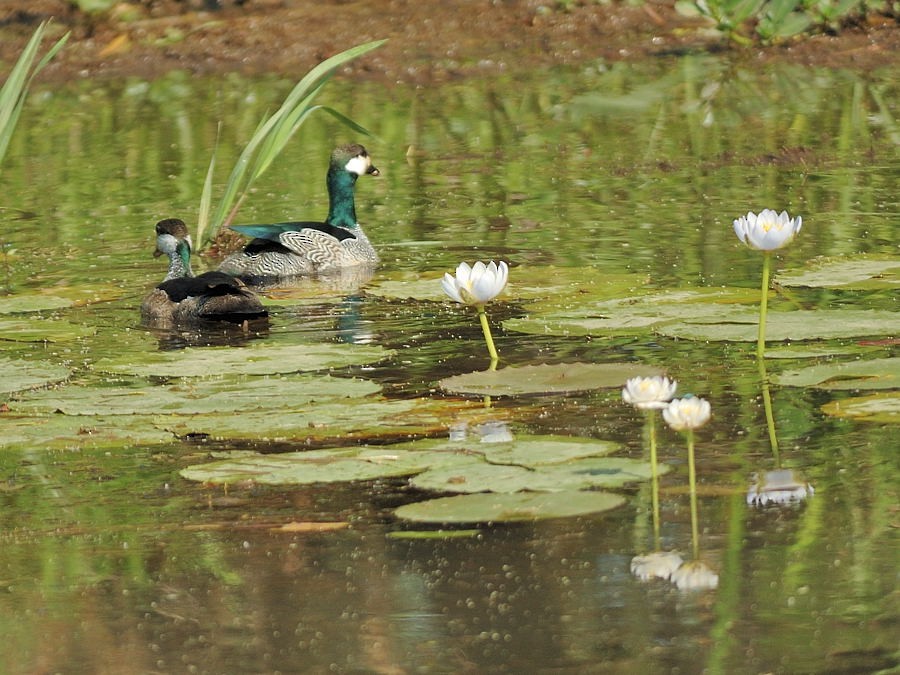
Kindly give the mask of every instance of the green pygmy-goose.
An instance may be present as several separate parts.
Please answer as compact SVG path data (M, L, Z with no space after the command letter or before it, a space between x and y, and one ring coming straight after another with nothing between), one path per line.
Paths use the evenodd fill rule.
M358 177L367 174L378 175L379 171L373 164L365 148L357 143L338 147L332 153L326 180L329 198L329 212L325 222L308 222L302 221L268 224L231 226L234 230L255 238L241 251L226 258L219 267L219 271L251 281L257 281L279 277L325 273L358 266L373 266L380 260L377 253L357 221L355 209L354 188Z
M267 316L267 312L256 295L240 280L218 271L213 271L194 276L191 269L191 240L185 223L179 219L172 218L159 221L156 225L156 247L155 256L167 255L169 259L168 273L165 278L144 300L141 306L142 319L147 323L156 326L165 326L210 321L229 322L239 324Z

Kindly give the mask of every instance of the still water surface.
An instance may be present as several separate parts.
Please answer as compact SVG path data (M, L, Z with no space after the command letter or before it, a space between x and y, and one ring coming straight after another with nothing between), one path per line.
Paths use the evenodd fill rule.
M627 360L655 365L713 404L714 420L697 434L701 557L719 576L718 589L685 593L664 581L642 582L630 575L630 560L653 549L647 485L626 490L627 506L597 516L481 528L467 538L402 540L387 535L406 528L392 516L394 507L423 497L400 480L303 488L239 487L227 492L186 482L177 470L206 459L207 447L184 440L162 447L59 451L19 442L2 451L1 670L11 673L78 672L593 672L848 673L900 668L897 646L897 427L825 417L819 407L842 393L772 388L783 465L803 473L816 495L790 507L750 508L745 497L753 474L773 469L751 345L672 340L649 333L628 337L532 336L501 329L502 320L528 315L528 302L509 301L492 311L498 347L506 365ZM642 273L654 289L758 285L761 259L733 237L732 218L770 206L804 216L804 231L776 260L776 271L822 256L864 253L897 255L900 88L897 72L867 75L792 67L749 68L706 57L636 65L591 65L580 70L511 75L417 90L332 82L325 99L376 134L365 142L383 176L358 182L356 211L384 259L374 279L437 278L463 260L501 258L511 263L511 284L527 285L549 269ZM219 167L228 167L264 112L275 107L292 83L279 80L198 80L176 73L157 81L83 82L34 92L0 176L5 286L12 294L76 286L114 287L117 299L55 313L96 329L96 336L63 344L4 343L4 356L69 364L85 377L92 363L125 347L178 348L184 336L151 336L137 324L139 299L165 272L151 256L153 222L165 216L193 219L219 121ZM448 304L325 292L299 303L275 304L269 333L252 338L288 344L300 340L371 342L397 350L394 357L364 372L395 398L436 396L437 379L487 366L480 331L472 316ZM320 116L306 125L245 205L239 220L261 222L325 215L324 168L332 145L349 140L346 131ZM641 417L609 391L495 400L514 431L617 439L634 458L644 454ZM674 467L661 484L662 546L690 554L691 530L683 439L660 429L660 458ZM841 306L896 310L896 293L818 290L772 301L811 309ZM349 521L350 529L303 535L272 530L287 521Z

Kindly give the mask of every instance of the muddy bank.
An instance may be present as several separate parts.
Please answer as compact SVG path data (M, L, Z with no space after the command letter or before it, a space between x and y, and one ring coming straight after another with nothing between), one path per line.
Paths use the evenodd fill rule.
M694 51L731 51L744 60L785 59L822 66L870 69L896 64L900 58L900 32L895 21L873 19L865 25L848 29L838 36L818 36L767 49L731 47L699 29L699 25L678 15L669 2L649 2L640 7L586 3L563 12L537 0L492 3L485 0L447 0L437 3L408 0L374 0L310 2L295 0L230 0L218 11L194 10L205 3L146 0L144 5L122 4L107 17L93 19L73 10L68 0L5 0L0 10L0 58L8 68L38 21L53 17L56 34L72 30L72 40L41 77L50 80L135 76L151 78L177 68L199 74L231 72L300 74L328 56L370 39L389 38L389 43L353 66L350 75L389 82L425 84L481 73L580 63L596 60L638 60Z

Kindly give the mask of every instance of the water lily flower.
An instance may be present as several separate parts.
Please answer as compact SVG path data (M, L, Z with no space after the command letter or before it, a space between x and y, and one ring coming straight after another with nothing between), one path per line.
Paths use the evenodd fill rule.
M477 309L481 325L491 359L492 366L495 366L499 358L490 329L485 310L485 304L496 298L505 288L508 278L508 264L502 261L498 264L491 260L488 264L478 261L473 265L463 262L457 266L455 277L446 272L441 282L444 292L453 300L461 304L474 305Z
M766 472L763 476L754 475L754 481L748 491L746 499L748 505L757 506L765 506L769 504L787 505L800 502L814 494L814 489L812 485L798 477L793 470L785 469L781 469Z
M701 427L711 418L711 404L705 399L691 396L670 401L663 411L663 417L672 429L679 431L692 430Z
M713 589L717 588L719 579L717 574L703 562L697 560L693 560L684 563L676 570L671 575L670 580L681 590L700 590Z
M472 305L483 305L497 297L505 288L508 278L508 264L502 261L498 265L493 261L486 264L478 260L472 267L464 261L458 265L455 277L446 272L442 281L442 288L448 296L458 303Z
M677 382L661 376L635 377L627 380L621 395L624 401L640 409L645 410L663 409L674 396L677 386Z
M751 248L764 251L771 251L781 248L791 242L802 227L802 217L790 218L785 210L780 213L770 209L765 209L757 215L752 212L733 221L734 230L739 239Z
M642 581L658 578L668 580L675 571L684 564L682 556L675 552L658 551L632 558L630 568L632 574Z

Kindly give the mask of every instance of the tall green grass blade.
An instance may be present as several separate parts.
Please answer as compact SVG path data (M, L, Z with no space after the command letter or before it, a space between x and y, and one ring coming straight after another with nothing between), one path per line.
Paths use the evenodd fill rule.
M336 71L347 63L381 46L387 40L378 40L353 47L327 59L310 70L294 87L279 108L267 118L262 120L239 157L229 177L223 196L218 205L209 230L202 238L198 235L198 241L201 246L211 240L223 225L229 224L246 196L254 181L264 173L311 113L320 108L312 106L312 101ZM352 123L352 129L363 130L362 126ZM349 119L338 114L336 118L342 121Z
M21 113L29 87L34 78L60 50L68 39L70 33L67 33L55 43L33 68L34 61L48 24L43 21L36 29L10 73L0 92L0 165L4 157Z
M216 141L202 190L198 216L197 233L197 243L202 242L210 221L212 194L213 179L216 162L216 157L218 148L219 134L221 130L221 125L220 123L217 133Z

